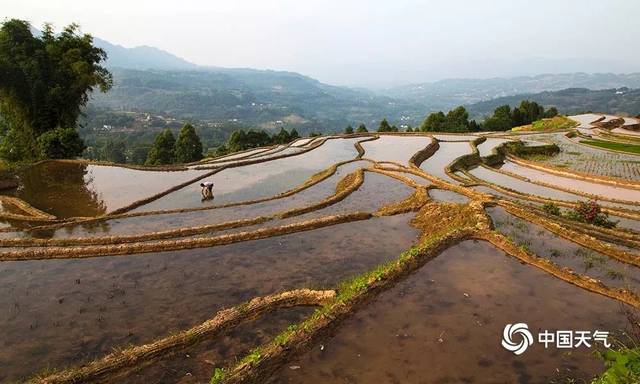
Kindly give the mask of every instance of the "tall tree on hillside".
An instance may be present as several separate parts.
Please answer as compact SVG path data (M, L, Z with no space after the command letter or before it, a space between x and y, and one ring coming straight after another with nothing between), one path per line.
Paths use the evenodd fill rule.
M277 134L273 135L272 141L276 144L285 144L290 142L291 138L289 132L287 131L283 128L281 128L279 132Z
M550 108L544 112L544 117L546 118L550 118L554 117L558 115L558 111L556 107L552 107Z
M105 92L112 86L112 76L100 63L106 59L106 53L101 49L94 46L91 35L80 35L76 24L69 25L59 34L55 35L50 25L45 24L41 36L33 36L28 22L14 19L2 23L0 30L0 112L9 123L9 129L4 136L0 148L0 155L11 160L28 160L54 153L63 157L80 155L82 146L72 145L54 151L48 144L54 145L61 138L70 138L68 132L58 131L56 140L50 135L39 141L48 145L38 145L38 137L57 128L74 130L82 107L87 103L90 94L95 88ZM47 148L48 153L41 153L42 148Z
M502 105L495 109L493 116L486 119L483 124L483 130L488 131L505 131L510 129L513 127L512 114L511 109L509 105Z
M197 161L203 158L202 152L203 150L202 144L194 128L191 124L187 123L181 129L175 144L175 158L177 163L187 163Z
M391 132L392 130L392 128L386 119L387 118L383 118L380 123L378 128L377 132Z
M344 133L347 134L353 134L354 132L353 126L349 125L345 128Z
M300 136L298 132L295 128L293 128L290 133L290 136L291 140L296 140L300 138Z
M157 135L153 145L148 154L145 164L150 165L158 165L171 164L175 162L175 154L174 150L175 144L175 139L173 134L170 129L167 128Z
M444 127L447 120L446 117L442 111L430 113L420 126L420 131L427 132L440 132L444 130Z
M367 133L368 131L364 123L360 123L356 130L357 133Z
M102 157L104 160L116 163L126 163L126 158L125 151L126 147L124 141L115 142L109 138L102 149Z
M460 106L448 112L446 118L446 122L444 126L444 130L448 132L468 132L469 130L468 112L466 110L463 106Z

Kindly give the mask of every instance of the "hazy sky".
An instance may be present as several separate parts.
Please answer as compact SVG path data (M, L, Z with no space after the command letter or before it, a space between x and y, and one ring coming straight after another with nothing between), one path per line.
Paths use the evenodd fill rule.
M0 18L25 18L38 28L44 22L51 22L58 28L71 22L80 23L83 31L124 46L151 45L171 52L197 64L230 67L247 67L296 71L333 84L347 85L383 86L414 82L430 81L452 77L486 77L555 72L640 72L640 20L640 0L498 0L438 1L396 0L185 0L179 1L149 0L0 0Z

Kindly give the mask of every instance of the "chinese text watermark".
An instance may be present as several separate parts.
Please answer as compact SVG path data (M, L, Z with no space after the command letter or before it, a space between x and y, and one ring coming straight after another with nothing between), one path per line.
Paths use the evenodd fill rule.
M577 331L569 330L562 330L552 331L546 330L539 332L535 338L533 334L526 323L506 324L503 332L502 345L503 347L517 355L523 354L536 341L546 349L554 347L560 349L570 349L583 347L590 348L596 343L600 343L607 348L611 346L608 339L610 332L601 330L589 331L581 330Z

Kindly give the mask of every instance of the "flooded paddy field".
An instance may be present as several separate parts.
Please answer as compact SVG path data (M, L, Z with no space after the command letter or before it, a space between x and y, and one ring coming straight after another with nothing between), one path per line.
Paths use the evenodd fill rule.
M439 142L439 148L436 152L421 163L420 168L427 173L449 182L456 183L445 171L446 166L453 162L457 158L464 155L472 153L472 148L470 142L463 141L463 142Z
M202 170L164 171L145 171L120 167L69 162L49 161L22 170L19 174L20 186L15 192L15 196L43 211L62 218L71 217L88 217L101 215L123 207L136 201L163 191L173 186L197 178L207 172Z
M544 164L560 168L601 176L614 177L636 181L640 181L640 161L637 156L581 145L565 137L563 133L550 135L541 135L537 138L555 143L560 148L560 152L556 155L550 157L537 160Z
M575 350L570 354L547 350L536 344L522 356L517 356L501 347L499 341L504 324L525 320L537 329L563 329L568 325L582 329L624 329L626 320L618 303L609 299L592 295L514 260L490 245L482 242L467 241L448 249L413 275L381 295L345 322L333 335L323 338L311 347L310 351L294 359L275 376L271 383L314 383L371 382L424 383L548 382L554 378L569 377L587 380L602 370L602 363L593 359L589 349ZM289 366L300 367L293 371Z
M363 138L352 138L350 139L330 139L318 148L302 154L295 156L243 166L225 169L206 180L213 181L216 189L215 199L204 203L213 204L220 204L262 198L284 192L299 185L316 173L325 169L331 165L339 162L355 159L358 154L354 145ZM163 209L188 208L202 206L202 202L191 197L200 193L199 181L192 184L137 209L134 211L150 211Z
M546 258L561 266L570 268L574 271L597 279L604 282L608 286L628 289L640 294L640 267L624 263L558 236L541 227L514 216L505 211L501 206L487 209L497 230L512 239L515 243L532 251L539 256ZM617 248L624 249L623 245Z
M143 170L73 161L43 163L23 171L20 188L0 198L0 346L0 382L61 383L346 383L397 383L588 382L606 368L589 348L560 349L533 343L521 356L501 346L506 325L525 322L531 332L566 329L608 331L613 342L629 329L630 314L640 308L639 235L640 217L637 190L602 183L597 179L574 179L508 162L502 168L513 176L485 166L456 165L455 181L444 170L461 156L487 156L508 138L489 137L473 152L474 135L367 135L298 140L290 145L255 149L193 164L182 170ZM602 207L615 208L616 226L605 228L565 219L575 203L589 200L592 195L629 202L597 201ZM537 208L545 204L530 198L552 199L561 205L562 220ZM199 182L201 177L214 182L214 200L201 200ZM516 138L540 146L542 134L524 135ZM39 193L36 180L46 174L48 189ZM550 187L572 181L571 192Z
M49 260L22 262L7 262L0 264L0 291L4 293L0 299L3 349L0 353L3 380L29 376L44 368L41 363L44 358L53 369L85 362L108 352L114 347L148 342L172 331L188 328L207 319L224 307L238 304L255 296L304 287L330 287L351 275L363 272L394 257L415 242L417 231L409 226L407 215L344 224L308 232L211 248L147 254L123 257L106 257L78 260ZM377 233L385 233L389 240L380 245L377 240Z
M640 202L640 190L610 185L605 185L587 181L551 174L535 169L518 164L506 160L499 168L503 171L517 175L531 180L540 182L562 188L568 188L583 193L596 195L605 198L629 201L636 202Z
M396 136L381 136L379 139L363 143L362 145L365 150L365 157L377 161L392 161L406 165L411 157L416 153L424 148L432 142L432 138L426 137Z
M494 169L487 167L479 166L469 171L469 173L481 180L503 187L516 192L540 197L548 199L573 202L585 200L585 196L578 193L567 192L563 190L546 186L532 182L507 174L498 172ZM621 203L602 200L600 204L607 207L618 208L629 210L636 210L640 209L640 205L631 203ZM635 199L638 191L632 191L624 190L625 196ZM574 188L573 184L564 187L567 188ZM607 190L609 186L603 185L603 189ZM592 191L597 195L598 191ZM549 178L554 177L551 174Z

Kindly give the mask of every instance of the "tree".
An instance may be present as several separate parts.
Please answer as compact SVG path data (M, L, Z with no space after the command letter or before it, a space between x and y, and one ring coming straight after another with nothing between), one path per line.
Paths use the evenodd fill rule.
M353 134L354 132L353 126L349 125L345 128L344 133L347 134Z
M218 146L215 151L215 156L223 156L228 154L229 152L229 150L226 144L221 144L223 145Z
M357 133L367 133L368 131L364 123L360 123L356 130Z
M469 131L472 132L477 132L482 130L482 129L481 125L476 122L476 120L473 120L469 121Z
M148 154L150 150L150 146L142 145L137 145L130 149L130 161L135 164L144 164L148 156Z
M534 121L538 120L544 117L544 108L535 102L527 100L523 100L518 107L514 108L512 114L511 118L514 127L526 125L530 124Z
M76 151L68 152L69 148L54 149L50 146L63 143L58 139L71 139L70 133L59 131L40 140L39 137L45 133L57 129L75 129L81 109L87 102L92 91L96 89L106 92L112 86L112 76L100 63L106 59L106 53L101 49L93 46L93 38L89 35L80 35L76 24L69 25L59 34L54 34L51 25L45 24L42 35L38 37L33 36L28 22L14 19L3 22L0 31L0 112L9 123L9 130L3 139L1 154L13 160L29 160L35 158L34 154L42 155L43 146L47 147L45 152L57 155L75 155Z
M443 112L439 111L434 113L429 114L427 118L423 122L420 127L420 131L427 132L438 132L443 131L446 123L447 119Z
M378 128L377 132L390 132L392 131L392 127L391 127L386 119L387 118L383 118L380 123Z
M122 141L114 142L113 140L109 139L105 144L102 150L102 157L104 160L116 163L126 163L125 147L125 143Z
M411 126L412 125L408 125L406 129L406 133L407 132L409 133L414 132Z
M554 117L558 115L558 111L557 108L553 107L551 107L544 113L544 117L546 118L550 118Z
M55 159L72 158L80 156L86 147L74 128L55 128L57 129L50 130L40 135L37 140L38 151L41 158Z
M458 107L449 111L446 117L446 121L444 125L444 131L449 132L468 132L469 128L468 113L462 105Z
M300 136L298 132L295 128L293 128L290 133L290 136L291 140L296 140L300 138Z
M167 128L157 135L153 145L148 154L145 164L150 165L156 165L171 164L175 162L175 155L174 151L175 143L175 139L173 134L170 129Z
M493 116L489 117L483 124L483 129L487 131L505 131L511 129L513 126L512 117L512 113L509 105L502 105L495 109Z
M188 163L200 160L203 157L202 153L203 149L202 144L194 128L191 124L187 123L181 129L175 144L175 150L174 148L176 162L181 163Z
M278 133L278 134L274 135L272 138L273 143L278 144L284 144L290 142L291 140L289 133L283 128L282 127Z

